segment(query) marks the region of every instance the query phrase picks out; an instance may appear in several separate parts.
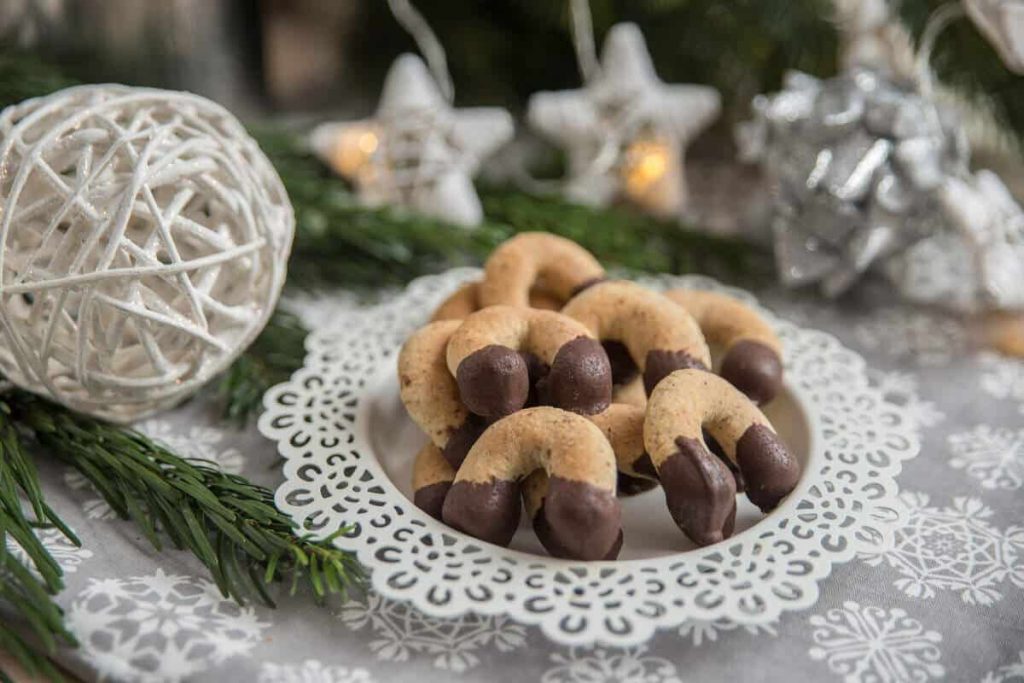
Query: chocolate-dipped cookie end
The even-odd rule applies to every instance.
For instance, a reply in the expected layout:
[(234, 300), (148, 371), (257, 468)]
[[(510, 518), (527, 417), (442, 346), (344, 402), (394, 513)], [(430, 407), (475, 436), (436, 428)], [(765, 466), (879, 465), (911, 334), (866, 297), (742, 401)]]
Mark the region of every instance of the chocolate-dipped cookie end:
[[(580, 559), (572, 557), (568, 550), (560, 545), (556, 537), (552, 535), (542, 504), (533, 518), (533, 529), (541, 544), (551, 556), (560, 559)], [(601, 559), (605, 561), (609, 561), (617, 559), (624, 541), (623, 533), (620, 529), (619, 536), (609, 551)]]
[(668, 351), (654, 349), (647, 353), (643, 375), (643, 380), (645, 391), (649, 396), (659, 382), (674, 371), (682, 369), (695, 369), (708, 370), (707, 366), (703, 362), (684, 351)]
[(451, 485), (449, 482), (439, 482), (437, 483), (428, 485), (415, 491), (413, 501), (416, 506), (437, 520), (442, 520), (442, 512), (443, 506)]
[(578, 337), (563, 345), (558, 351), (551, 365), (549, 373), (540, 382), (538, 387), (541, 400), (550, 405), (566, 410), (586, 415), (599, 413), (607, 408), (612, 398), (612, 373), (606, 352), (597, 340), (586, 337)]
[(774, 509), (782, 499), (794, 489), (799, 480), (801, 472), (799, 464), (793, 455), (772, 430), (762, 424), (754, 424), (747, 429), (738, 441), (736, 447), (736, 460), (746, 484), (746, 496), (765, 513)]
[(523, 407), (527, 401), (530, 387), (528, 366), (521, 355), (513, 349), (498, 345), (488, 345), (465, 357), (457, 367), (456, 378), (461, 398), (466, 407), (475, 414), (487, 417), (501, 417), (512, 413)]
[(707, 450), (699, 440), (680, 436), (675, 440), (677, 449), (658, 468), (670, 512), (676, 523), (692, 541), (702, 546), (718, 542), (730, 536), (734, 522), (736, 503), (735, 480), (723, 462)]
[(563, 551), (566, 557), (583, 560), (603, 560), (610, 554), (621, 533), (621, 508), (613, 492), (602, 489), (588, 483), (564, 479), (560, 477), (550, 477), (543, 512), (549, 543)]
[(502, 546), (508, 546), (518, 526), (520, 513), (519, 487), (514, 481), (496, 480), (488, 483), (457, 481), (452, 485), (444, 501), (442, 512), (442, 519), (446, 524), (475, 538)]
[(746, 395), (757, 404), (763, 404), (772, 400), (782, 387), (783, 369), (782, 362), (775, 350), (764, 344), (751, 340), (740, 340), (730, 347), (723, 359), (720, 371), (721, 376)]

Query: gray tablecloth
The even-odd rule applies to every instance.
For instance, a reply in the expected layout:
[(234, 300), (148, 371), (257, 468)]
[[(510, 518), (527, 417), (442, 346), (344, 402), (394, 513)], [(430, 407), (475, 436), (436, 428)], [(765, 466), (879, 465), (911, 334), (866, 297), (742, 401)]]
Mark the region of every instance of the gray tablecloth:
[[(333, 608), (316, 607), (308, 595), (281, 598), (278, 610), (238, 606), (222, 599), (197, 562), (181, 551), (155, 552), (130, 523), (117, 520), (84, 480), (43, 456), (40, 462), (49, 499), (82, 538), (85, 548), (75, 550), (50, 531), (41, 533), (67, 573), (67, 589), (58, 597), (83, 648), (61, 653), (60, 662), (84, 679), (301, 682), (466, 680), (571, 682), (776, 681), (1003, 681), (1024, 679), (1024, 363), (976, 351), (971, 333), (958, 322), (926, 311), (862, 302), (837, 306), (773, 291), (761, 296), (771, 308), (800, 324), (827, 330), (867, 357), (875, 379), (894, 399), (907, 403), (922, 424), (923, 450), (900, 475), (901, 495), (911, 512), (890, 553), (841, 565), (823, 584), (821, 599), (809, 610), (789, 614), (768, 627), (748, 628), (726, 623), (689, 623), (632, 649), (568, 648), (552, 645), (535, 629), (500, 618), (468, 616), (445, 622), (374, 595)], [(236, 432), (217, 423), (212, 407), (198, 400), (139, 426), (183, 454), (210, 459), (273, 488), (280, 480), (275, 449), (252, 428)], [(346, 302), (304, 301), (298, 307), (313, 320)]]

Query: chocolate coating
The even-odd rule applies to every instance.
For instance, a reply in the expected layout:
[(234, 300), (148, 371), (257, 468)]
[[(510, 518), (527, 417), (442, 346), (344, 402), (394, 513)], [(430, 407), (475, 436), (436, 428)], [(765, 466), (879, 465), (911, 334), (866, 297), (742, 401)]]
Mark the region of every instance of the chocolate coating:
[(617, 499), (613, 493), (584, 482), (569, 480), (559, 477), (550, 477), (543, 506), (543, 513), (550, 543), (567, 557), (582, 560), (599, 560), (607, 557), (621, 535), (621, 509)]
[[(566, 548), (562, 547), (552, 535), (544, 511), (543, 502), (533, 518), (533, 527), (538, 539), (551, 556), (561, 559), (578, 559), (570, 556)], [(607, 561), (616, 559), (621, 549), (624, 538), (620, 529), (617, 539), (611, 548), (602, 559)]]
[(511, 540), (519, 523), (520, 509), (519, 487), (516, 481), (495, 480), (487, 483), (457, 481), (451, 487), (442, 507), (442, 519), (446, 524), (475, 538), (502, 546), (507, 546)]
[(617, 494), (621, 497), (628, 497), (640, 494), (650, 490), (658, 486), (658, 481), (651, 479), (631, 476), (622, 472), (618, 472), (617, 477)]
[(632, 463), (632, 469), (638, 473), (652, 478), (657, 479), (658, 475), (657, 471), (654, 466), (649, 454), (645, 453)]
[(612, 396), (611, 369), (607, 355), (598, 341), (587, 337), (578, 337), (563, 345), (558, 351), (547, 376), (538, 382), (538, 390), (542, 403), (584, 415), (602, 412), (610, 404)]
[(731, 534), (735, 516), (736, 502), (735, 482), (727, 467), (715, 456), (709, 452), (699, 440), (685, 437), (677, 437), (675, 441), (678, 450), (669, 456), (658, 468), (668, 507), (675, 522), (686, 535), (697, 544), (703, 546), (721, 541)]
[(527, 351), (519, 351), (527, 367), (530, 387), (527, 401), (524, 407), (533, 407), (540, 404), (540, 400), (537, 389), (537, 384), (548, 374), (550, 370), (549, 366), (545, 363), (534, 353)]
[(457, 369), (456, 378), (462, 401), (471, 412), (484, 417), (501, 417), (512, 413), (523, 407), (528, 399), (530, 384), (527, 364), (518, 352), (500, 345), (488, 345), (474, 352), (462, 360)]
[(737, 506), (733, 504), (731, 511), (723, 526), (723, 535), (727, 538), (731, 537), (735, 528), (735, 522), (737, 511)]
[(677, 370), (693, 368), (707, 370), (703, 362), (684, 351), (667, 351), (654, 349), (649, 351), (646, 357), (643, 377), (644, 387), (648, 397), (662, 379)]
[(639, 369), (630, 354), (627, 348), (623, 343), (612, 340), (605, 340), (601, 343), (608, 357), (611, 368), (613, 385), (623, 385), (629, 382), (637, 376)]
[(756, 424), (749, 427), (737, 442), (736, 451), (737, 462), (747, 485), (746, 496), (765, 513), (774, 509), (782, 499), (794, 489), (799, 480), (801, 473), (799, 463), (777, 436), (770, 429), (763, 425)]
[(728, 457), (716, 439), (705, 430), (702, 430), (702, 435), (705, 443), (710, 451), (715, 455), (720, 458), (732, 474), (735, 480), (737, 493), (743, 493), (746, 487), (745, 480), (737, 465)]
[(775, 350), (764, 344), (751, 340), (740, 340), (729, 349), (723, 359), (720, 371), (721, 376), (746, 395), (757, 404), (763, 404), (773, 399), (781, 387), (783, 374), (782, 362)]
[(451, 484), (447, 482), (440, 482), (423, 487), (415, 491), (413, 500), (414, 504), (435, 519), (442, 520), (442, 508), (450, 488)]
[(466, 421), (457, 429), (452, 432), (442, 450), (442, 455), (448, 462), (454, 470), (458, 470), (472, 446), (487, 427), (489, 423), (485, 419), (475, 415), (469, 415)]

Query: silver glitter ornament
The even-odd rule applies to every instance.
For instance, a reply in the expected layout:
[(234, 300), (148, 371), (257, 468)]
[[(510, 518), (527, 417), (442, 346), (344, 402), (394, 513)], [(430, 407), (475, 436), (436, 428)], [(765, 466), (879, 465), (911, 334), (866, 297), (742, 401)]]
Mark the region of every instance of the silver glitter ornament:
[(741, 125), (736, 135), (742, 160), (759, 163), (773, 182), (775, 193), (773, 232), (776, 257), (782, 282), (794, 286), (817, 282), (829, 297), (842, 293), (874, 266), (881, 263), (903, 296), (913, 300), (948, 305), (965, 310), (1024, 307), (1024, 220), (1020, 209), (996, 175), (986, 172), (972, 174), (969, 168), (969, 148), (959, 120), (935, 100), (869, 69), (857, 68), (825, 81), (794, 71), (786, 76), (782, 92), (754, 98), (754, 119)]

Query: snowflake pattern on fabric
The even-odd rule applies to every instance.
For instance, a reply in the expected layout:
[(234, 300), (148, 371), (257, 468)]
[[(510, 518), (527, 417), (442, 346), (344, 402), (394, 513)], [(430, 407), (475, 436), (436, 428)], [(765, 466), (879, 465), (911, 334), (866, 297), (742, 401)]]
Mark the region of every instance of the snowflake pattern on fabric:
[(93, 579), (76, 598), (67, 613), (67, 625), (80, 641), (82, 651), (101, 678), (146, 682), (179, 681), (252, 650), (269, 624), (261, 621), (253, 608), (241, 606), (223, 597), (212, 582), (194, 577), (169, 575), (158, 569), (155, 574), (129, 578)]
[(919, 395), (916, 378), (910, 373), (898, 372), (886, 372), (873, 369), (869, 369), (868, 374), (870, 382), (882, 393), (886, 400), (901, 406), (923, 427), (930, 427), (938, 424), (946, 417), (933, 402), (921, 399)]
[(675, 665), (667, 659), (646, 654), (646, 646), (625, 649), (597, 648), (572, 648), (564, 652), (555, 652), (550, 655), (550, 661), (555, 665), (543, 674), (540, 683), (617, 683), (626, 681), (638, 683), (682, 683)]
[(288, 664), (264, 663), (261, 668), (257, 683), (371, 683), (373, 679), (365, 669), (331, 665), (326, 665), (316, 660), (308, 659), (300, 664)]
[(896, 530), (893, 548), (863, 558), (870, 564), (877, 565), (884, 561), (904, 576), (893, 583), (907, 595), (916, 598), (933, 598), (938, 590), (959, 591), (961, 599), (967, 604), (992, 605), (1003, 597), (997, 588), (1007, 578), (1016, 586), (1024, 588), (1024, 526), (1012, 526), (1002, 531), (987, 521), (993, 511), (976, 498), (956, 497), (947, 508), (928, 507), (929, 498), (926, 494), (904, 492), (899, 497), (906, 509), (906, 523)]
[(461, 673), (479, 664), (478, 650), (490, 646), (501, 652), (508, 652), (524, 646), (526, 638), (526, 628), (504, 617), (483, 616), (471, 613), (456, 618), (444, 619), (427, 616), (403, 602), (387, 600), (376, 594), (371, 594), (364, 600), (351, 600), (342, 607), (338, 617), (352, 630), (360, 630), (369, 625), (376, 637), (369, 642), (370, 649), (382, 660), (397, 662), (408, 661), (413, 654), (423, 654), (433, 657), (433, 666), (440, 669)]
[(700, 646), (706, 642), (710, 643), (718, 641), (719, 634), (734, 631), (738, 629), (752, 635), (758, 635), (763, 634), (771, 636), (777, 636), (777, 622), (765, 624), (740, 625), (733, 621), (726, 619), (719, 620), (691, 620), (686, 622), (679, 628), (678, 633), (681, 638), (690, 640), (694, 646)]
[(1024, 362), (1019, 359), (1009, 358), (1000, 354), (987, 352), (979, 355), (979, 361), (981, 366), (980, 377), (980, 387), (988, 394), (997, 399), (1013, 401), (1019, 403), (1019, 411), (1024, 415)]
[[(76, 547), (59, 529), (53, 528), (37, 529), (35, 533), (40, 542), (65, 574), (75, 573), (83, 561), (93, 557), (93, 552), (85, 547)], [(6, 548), (14, 558), (24, 565), (29, 567), (38, 575), (30, 558), (23, 548), (8, 534), (6, 538)]]
[(983, 683), (1011, 683), (1024, 682), (1024, 651), (1021, 651), (1018, 656), (1018, 660), (1006, 665), (1000, 667), (993, 671), (987, 673), (980, 682)]
[(944, 676), (945, 670), (939, 661), (942, 654), (938, 646), (943, 637), (936, 631), (926, 630), (920, 622), (912, 618), (903, 610), (860, 605), (853, 601), (845, 601), (842, 607), (829, 610), (823, 615), (810, 616), (814, 646), (807, 652), (812, 660), (825, 662), (832, 672), (841, 675), (846, 683), (877, 682), (893, 683), (907, 681), (918, 683)]
[(232, 474), (240, 474), (244, 464), (242, 453), (236, 448), (222, 448), (221, 443), (226, 435), (221, 429), (204, 426), (191, 426), (186, 430), (168, 421), (159, 419), (150, 419), (137, 426), (140, 432), (163, 445), (169, 450), (184, 458), (200, 459), (212, 462), (225, 472)]
[(76, 491), (84, 491), (91, 494), (80, 502), (83, 511), (88, 519), (107, 521), (115, 520), (119, 517), (112, 507), (101, 497), (88, 479), (78, 471), (71, 468), (66, 468), (63, 477), (65, 485), (70, 489)]
[(956, 318), (907, 308), (891, 307), (880, 309), (855, 326), (854, 335), (864, 348), (924, 366), (947, 365), (953, 358), (964, 354), (968, 347), (968, 336), (962, 323)]
[(1015, 430), (984, 425), (979, 425), (972, 430), (951, 435), (948, 440), (953, 456), (949, 462), (953, 468), (963, 470), (970, 476), (978, 480), (983, 488), (990, 490), (1019, 490), (1024, 484), (1024, 430)]

